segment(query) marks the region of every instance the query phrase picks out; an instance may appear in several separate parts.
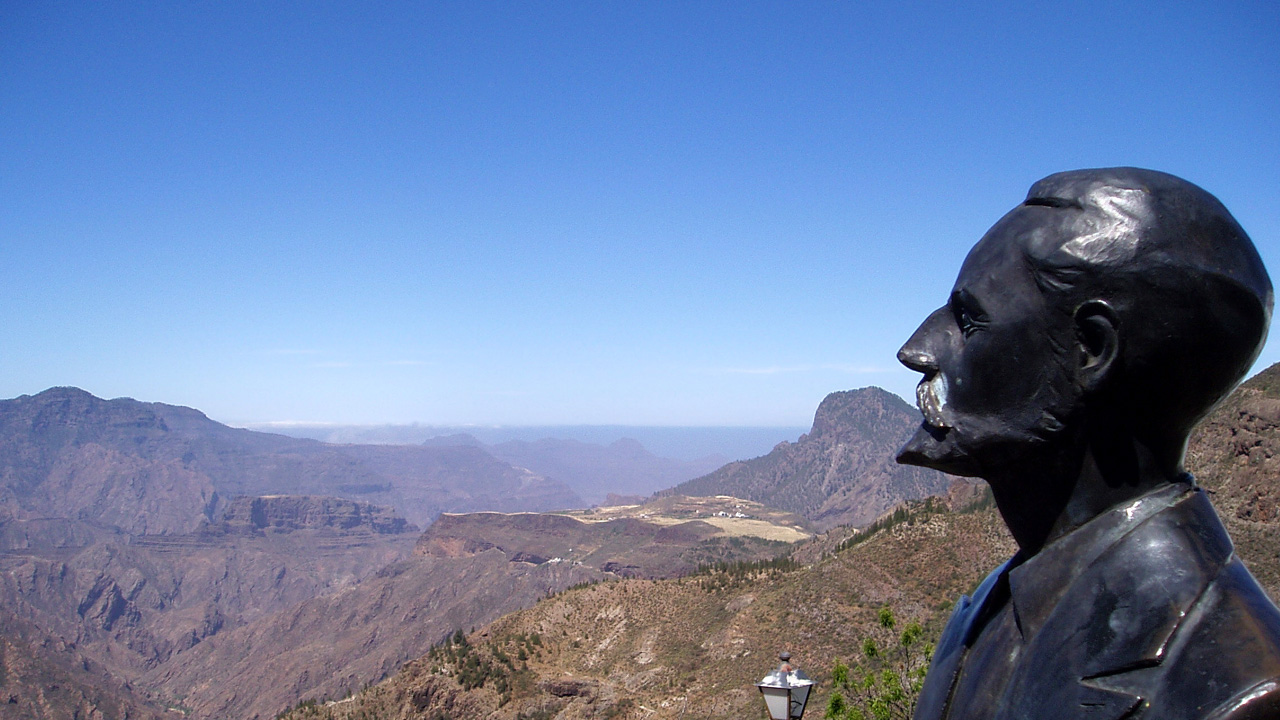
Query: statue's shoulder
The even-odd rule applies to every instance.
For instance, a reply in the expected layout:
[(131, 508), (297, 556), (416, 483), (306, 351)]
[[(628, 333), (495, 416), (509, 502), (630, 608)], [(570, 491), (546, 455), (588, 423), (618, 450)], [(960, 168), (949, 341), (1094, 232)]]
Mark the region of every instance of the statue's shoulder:
[(1238, 558), (1233, 557), (1207, 588), (1169, 644), (1160, 691), (1153, 696), (1152, 706), (1146, 716), (1168, 718), (1212, 718), (1216, 720), (1280, 719), (1280, 612)]
[(1202, 492), (1174, 511), (1157, 516), (1153, 530), (1138, 538), (1155, 558), (1168, 558), (1148, 571), (1153, 579), (1176, 587), (1179, 578), (1200, 576), (1203, 583), (1192, 602), (1179, 612), (1174, 629), (1158, 652), (1158, 688), (1153, 688), (1144, 717), (1232, 720), (1256, 718), (1280, 719), (1280, 611), (1234, 552), (1220, 521)]

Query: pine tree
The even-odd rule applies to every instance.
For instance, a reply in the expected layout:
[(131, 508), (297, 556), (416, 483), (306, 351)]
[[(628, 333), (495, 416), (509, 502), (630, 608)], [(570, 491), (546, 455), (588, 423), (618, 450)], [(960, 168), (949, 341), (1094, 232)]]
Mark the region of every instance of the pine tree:
[(924, 628), (914, 620), (898, 631), (898, 621), (890, 607), (886, 606), (877, 611), (878, 625), (862, 643), (862, 656), (853, 669), (838, 660), (833, 669), (834, 690), (829, 699), (824, 717), (828, 720), (910, 720), (933, 652), (933, 644), (924, 641)]

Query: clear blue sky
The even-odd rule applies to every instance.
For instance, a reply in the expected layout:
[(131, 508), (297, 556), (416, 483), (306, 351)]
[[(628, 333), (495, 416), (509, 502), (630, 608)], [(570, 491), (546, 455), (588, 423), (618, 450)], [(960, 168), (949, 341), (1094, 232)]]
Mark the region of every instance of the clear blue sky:
[[(1272, 1), (1219, 3), (510, 2), (506, 3), (3, 2), (0, 14), (0, 397), (74, 384), (97, 394), (192, 405), (223, 421), (804, 425), (827, 392), (876, 384), (910, 398), (917, 376), (896, 366), (893, 353), (925, 315), (942, 303), (967, 248), (1044, 174), (1081, 167), (1139, 165), (1179, 174), (1218, 195), (1237, 216), (1280, 281), (1280, 5)], [(1258, 367), (1280, 360), (1280, 341), (1272, 341)]]

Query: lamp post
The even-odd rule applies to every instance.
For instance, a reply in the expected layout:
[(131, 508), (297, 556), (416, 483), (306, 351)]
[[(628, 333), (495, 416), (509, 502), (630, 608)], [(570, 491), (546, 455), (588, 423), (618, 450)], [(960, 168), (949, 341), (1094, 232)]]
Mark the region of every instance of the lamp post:
[(778, 669), (764, 677), (756, 686), (761, 690), (771, 720), (799, 720), (803, 715), (813, 681), (803, 672), (793, 667), (790, 663), (791, 653), (783, 652), (779, 654), (780, 662)]

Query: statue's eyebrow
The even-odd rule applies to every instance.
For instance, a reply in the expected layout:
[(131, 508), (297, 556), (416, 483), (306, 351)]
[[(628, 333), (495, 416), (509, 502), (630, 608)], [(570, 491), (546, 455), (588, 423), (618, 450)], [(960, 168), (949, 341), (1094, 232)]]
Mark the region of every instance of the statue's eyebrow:
[(1056, 208), (1067, 208), (1082, 209), (1082, 205), (1077, 201), (1065, 198), (1048, 196), (1050, 197), (1030, 197), (1023, 204), (1027, 206), (1042, 206)]
[(983, 304), (966, 288), (961, 288), (954, 291), (950, 298), (950, 303), (955, 310), (967, 313), (972, 319), (985, 322), (988, 316)]

